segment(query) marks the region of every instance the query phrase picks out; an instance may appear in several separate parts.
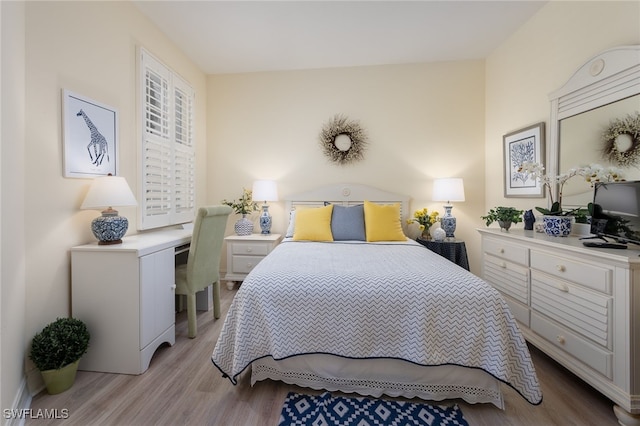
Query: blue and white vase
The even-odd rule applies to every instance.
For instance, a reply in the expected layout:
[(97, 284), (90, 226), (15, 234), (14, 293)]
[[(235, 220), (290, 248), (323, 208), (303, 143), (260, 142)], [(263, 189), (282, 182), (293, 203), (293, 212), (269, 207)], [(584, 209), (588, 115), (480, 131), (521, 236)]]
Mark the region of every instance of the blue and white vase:
[(252, 235), (254, 226), (252, 221), (246, 217), (246, 214), (243, 214), (241, 219), (235, 222), (234, 229), (238, 236)]
[(549, 216), (545, 215), (543, 218), (544, 230), (547, 235), (564, 237), (568, 236), (571, 232), (572, 217), (568, 216)]

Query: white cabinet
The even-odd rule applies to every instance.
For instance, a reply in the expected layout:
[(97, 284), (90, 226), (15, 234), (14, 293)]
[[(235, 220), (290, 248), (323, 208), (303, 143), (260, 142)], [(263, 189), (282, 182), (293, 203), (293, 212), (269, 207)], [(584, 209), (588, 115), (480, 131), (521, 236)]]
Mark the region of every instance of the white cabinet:
[[(519, 323), (526, 339), (604, 394), (618, 405), (614, 411), (629, 424), (640, 421), (640, 250), (623, 250), (586, 248), (577, 237), (551, 237), (533, 231), (515, 230), (503, 232), (493, 228), (481, 229), (483, 254), (483, 278), (503, 294)], [(626, 412), (621, 414), (619, 406)]]
[(227, 265), (226, 274), (224, 279), (229, 282), (227, 285), (230, 290), (233, 286), (235, 281), (243, 281), (251, 270), (266, 256), (274, 249), (283, 237), (279, 234), (254, 234), (245, 236), (232, 235), (225, 238), (227, 249)]
[(151, 359), (157, 348), (164, 343), (175, 344), (175, 247), (189, 242), (191, 237), (190, 231), (174, 230), (125, 237), (122, 244), (101, 246), (95, 243), (71, 248), (72, 274), (72, 315), (86, 323), (91, 334), (90, 346), (87, 354), (81, 360), (80, 369), (113, 373), (140, 374), (147, 370)]

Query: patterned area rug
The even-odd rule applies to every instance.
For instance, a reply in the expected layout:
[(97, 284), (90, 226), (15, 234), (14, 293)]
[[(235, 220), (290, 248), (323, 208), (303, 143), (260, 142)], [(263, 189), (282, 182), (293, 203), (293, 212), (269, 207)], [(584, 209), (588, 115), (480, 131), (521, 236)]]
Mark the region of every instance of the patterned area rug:
[(363, 426), (448, 425), (468, 425), (457, 405), (450, 407), (431, 406), (431, 405), (379, 399), (335, 397), (327, 392), (317, 396), (306, 395), (290, 392), (287, 397), (281, 412), (279, 426), (302, 426), (306, 425), (321, 426)]

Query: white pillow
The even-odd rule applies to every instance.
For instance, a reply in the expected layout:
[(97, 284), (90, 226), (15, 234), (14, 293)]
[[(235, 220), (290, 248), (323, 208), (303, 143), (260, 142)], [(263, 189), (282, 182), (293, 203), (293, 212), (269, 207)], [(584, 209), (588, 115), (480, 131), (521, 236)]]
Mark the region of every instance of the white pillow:
[(290, 213), (289, 224), (286, 233), (285, 237), (288, 238), (292, 238), (294, 233), (295, 225), (295, 210), (291, 210)]

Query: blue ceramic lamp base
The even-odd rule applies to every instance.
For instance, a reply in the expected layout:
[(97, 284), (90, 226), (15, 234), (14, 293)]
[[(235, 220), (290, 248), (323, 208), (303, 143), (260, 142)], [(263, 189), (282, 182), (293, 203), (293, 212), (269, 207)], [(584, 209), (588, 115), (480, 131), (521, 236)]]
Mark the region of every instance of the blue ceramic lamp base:
[(91, 224), (91, 229), (94, 235), (98, 240), (100, 245), (122, 244), (122, 238), (126, 233), (128, 229), (128, 221), (126, 217), (118, 216), (118, 212), (112, 209), (108, 209), (103, 211), (101, 216), (94, 219)]
[(272, 224), (272, 218), (268, 211), (268, 204), (267, 206), (266, 204), (262, 206), (262, 212), (259, 218), (259, 222), (261, 230), (261, 234), (266, 234), (264, 235), (270, 234), (270, 232)]
[(441, 219), (441, 228), (446, 232), (446, 238), (452, 240), (455, 238), (454, 233), (456, 229), (456, 218), (451, 214), (452, 206), (450, 205), (445, 205), (445, 215)]

